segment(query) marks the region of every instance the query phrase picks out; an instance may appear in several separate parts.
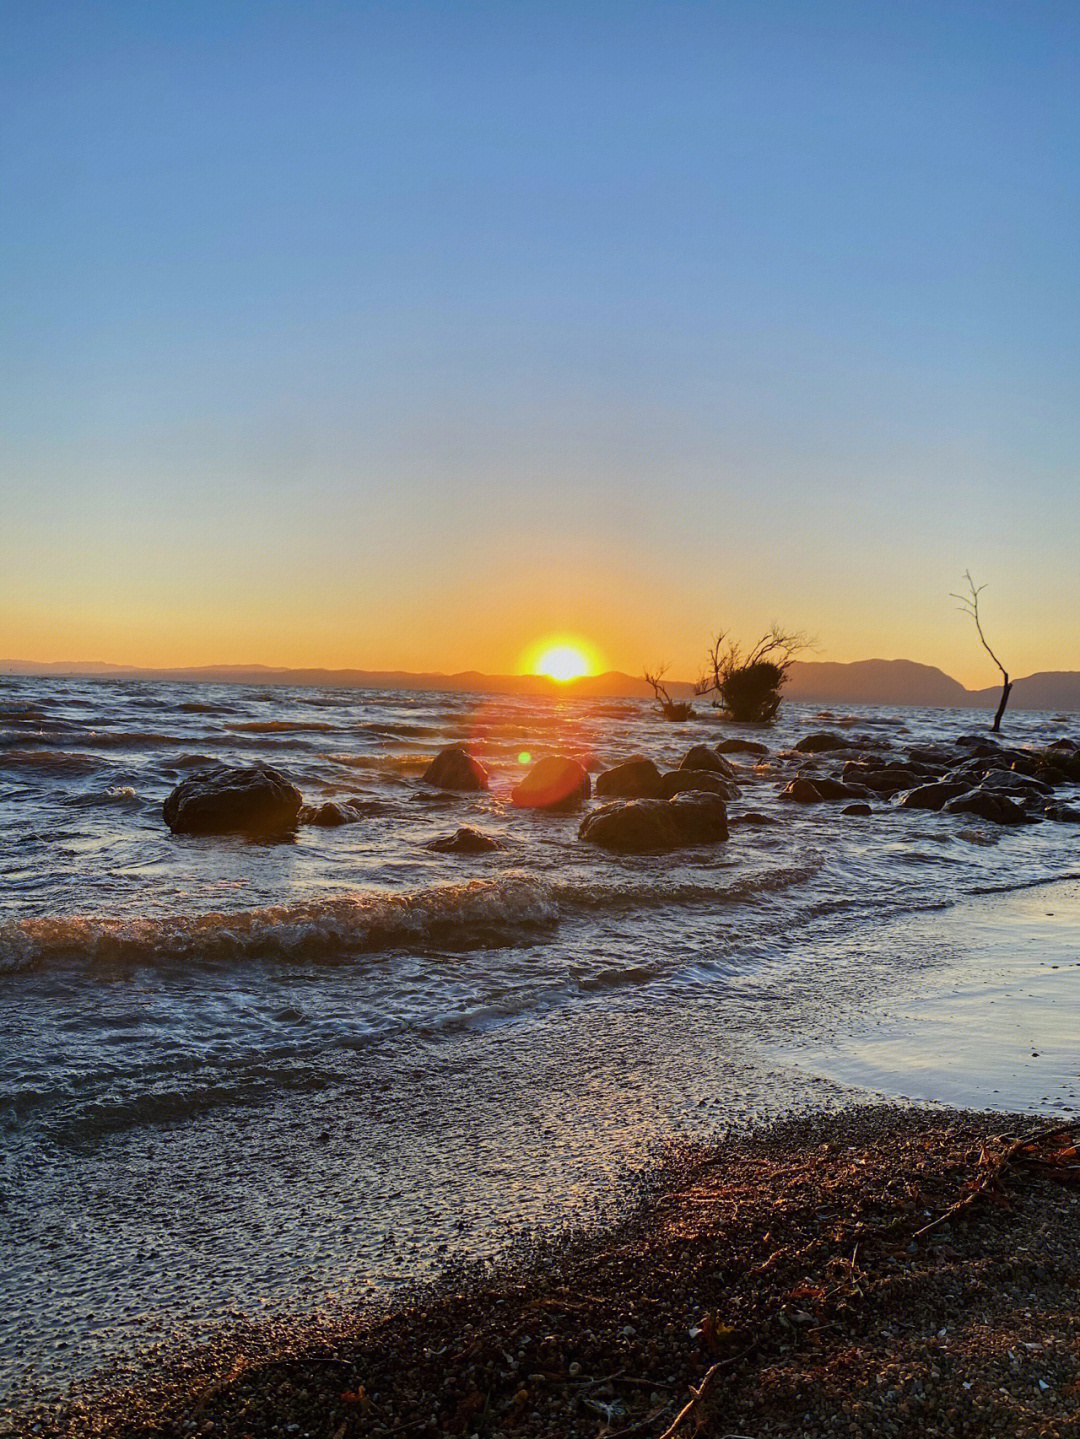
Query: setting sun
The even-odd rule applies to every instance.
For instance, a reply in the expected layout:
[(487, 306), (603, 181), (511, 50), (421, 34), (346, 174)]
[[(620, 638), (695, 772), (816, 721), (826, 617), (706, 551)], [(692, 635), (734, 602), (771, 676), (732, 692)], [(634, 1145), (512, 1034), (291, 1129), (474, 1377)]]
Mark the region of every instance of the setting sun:
[(573, 645), (561, 644), (545, 648), (534, 661), (533, 669), (534, 673), (548, 676), (558, 681), (567, 681), (587, 675), (591, 672), (592, 667), (589, 659), (581, 649)]

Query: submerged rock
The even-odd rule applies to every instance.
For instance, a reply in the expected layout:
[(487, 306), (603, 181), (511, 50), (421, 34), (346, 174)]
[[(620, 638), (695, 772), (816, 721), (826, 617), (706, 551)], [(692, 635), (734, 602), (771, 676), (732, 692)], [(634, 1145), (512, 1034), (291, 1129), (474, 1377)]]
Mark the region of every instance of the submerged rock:
[(718, 742), (715, 748), (718, 754), (738, 753), (742, 752), (757, 756), (763, 756), (769, 752), (767, 746), (759, 742), (736, 738), (730, 738)]
[(804, 737), (795, 744), (794, 749), (801, 753), (818, 753), (850, 748), (849, 742), (841, 736), (831, 732), (816, 732)]
[(439, 836), (426, 843), (425, 848), (440, 853), (476, 854), (499, 850), (501, 846), (497, 840), (469, 826), (462, 826), (451, 835)]
[(265, 764), (241, 767), (218, 765), (196, 772), (180, 783), (164, 801), (162, 813), (166, 823), (174, 833), (207, 834), (236, 832), (254, 834), (283, 833), (295, 827), (302, 804), (301, 792), (278, 771)]
[(1029, 817), (1020, 805), (1003, 793), (990, 789), (978, 788), (950, 800), (944, 806), (946, 812), (952, 814), (974, 814), (995, 823), (1005, 825), (1017, 825), (1029, 822)]
[(1063, 804), (1050, 804), (1043, 811), (1047, 819), (1062, 823), (1080, 823), (1080, 809)]
[(443, 748), (422, 775), (422, 782), (441, 789), (464, 791), (480, 791), (488, 789), (488, 773), (484, 765), (459, 745)]
[(615, 798), (655, 798), (661, 795), (661, 775), (653, 760), (644, 757), (636, 756), (599, 775), (596, 781), (596, 794)]
[(717, 773), (702, 769), (680, 769), (661, 775), (660, 780), (660, 798), (669, 799), (677, 794), (685, 792), (700, 792), (714, 794), (726, 799), (737, 798), (738, 792), (737, 787), (729, 780)]
[(351, 805), (335, 801), (327, 801), (320, 805), (302, 805), (298, 815), (298, 823), (322, 827), (336, 827), (357, 822), (362, 817)]
[(686, 792), (667, 800), (645, 799), (613, 802), (595, 811), (582, 820), (578, 833), (582, 839), (618, 853), (646, 853), (726, 840), (728, 836), (726, 807), (721, 797), (702, 792)]
[(563, 812), (579, 808), (591, 794), (591, 781), (588, 773), (579, 762), (569, 757), (556, 755), (547, 757), (537, 762), (521, 782), (512, 788), (512, 802), (516, 807), (540, 809), (557, 812)]
[(845, 816), (858, 817), (863, 817), (870, 816), (873, 812), (871, 807), (868, 803), (862, 802), (855, 802), (846, 806), (842, 809), (841, 814)]

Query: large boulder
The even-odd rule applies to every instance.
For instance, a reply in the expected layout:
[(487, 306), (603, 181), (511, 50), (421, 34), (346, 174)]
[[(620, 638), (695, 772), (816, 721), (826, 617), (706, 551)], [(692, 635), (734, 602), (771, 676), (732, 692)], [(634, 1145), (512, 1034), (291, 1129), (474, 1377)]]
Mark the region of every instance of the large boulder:
[(655, 798), (661, 796), (661, 774), (652, 759), (636, 756), (599, 775), (595, 786), (597, 795), (615, 798)]
[(618, 853), (646, 853), (727, 840), (728, 836), (726, 807), (721, 797), (701, 792), (686, 792), (668, 800), (645, 799), (613, 802), (588, 815), (579, 826), (579, 834), (582, 839)]
[(945, 812), (952, 814), (973, 814), (1000, 825), (1017, 825), (1029, 822), (1029, 817), (1020, 806), (1003, 793), (981, 787), (949, 800), (945, 805)]
[(537, 762), (519, 784), (512, 788), (512, 802), (516, 807), (542, 809), (548, 811), (563, 812), (579, 808), (591, 794), (591, 781), (588, 773), (578, 761), (566, 756), (555, 755), (546, 757)]
[(456, 830), (454, 834), (439, 836), (426, 843), (425, 848), (440, 853), (465, 854), (478, 854), (500, 849), (501, 845), (493, 838), (469, 826), (462, 826)]
[(201, 834), (227, 833), (270, 834), (286, 832), (295, 828), (302, 803), (301, 792), (278, 771), (266, 765), (256, 764), (243, 767), (216, 765), (192, 774), (172, 791), (163, 803), (163, 819), (174, 833)]
[(696, 770), (716, 773), (728, 778), (734, 778), (735, 768), (719, 754), (705, 744), (693, 746), (684, 757), (679, 767), (682, 770)]
[(681, 769), (662, 774), (660, 784), (660, 798), (669, 799), (677, 794), (690, 791), (714, 794), (726, 799), (736, 798), (738, 794), (737, 788), (731, 781), (716, 773), (701, 769)]
[(449, 746), (439, 752), (423, 774), (422, 782), (440, 789), (464, 791), (482, 791), (488, 789), (488, 773), (484, 765), (461, 746)]

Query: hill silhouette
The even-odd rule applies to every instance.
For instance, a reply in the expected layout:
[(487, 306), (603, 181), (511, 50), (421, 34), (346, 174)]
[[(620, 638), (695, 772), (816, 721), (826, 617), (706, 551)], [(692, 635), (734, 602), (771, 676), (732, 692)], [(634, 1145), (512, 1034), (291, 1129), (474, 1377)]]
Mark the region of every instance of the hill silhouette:
[[(615, 671), (562, 683), (538, 675), (489, 675), (475, 670), (453, 673), (310, 668), (298, 669), (250, 665), (167, 668), (126, 667), (99, 662), (40, 662), (11, 660), (0, 662), (0, 673), (32, 676), (76, 676), (101, 679), (366, 688), (576, 697), (653, 698), (651, 689), (642, 678)], [(904, 659), (889, 660), (874, 659), (851, 662), (796, 661), (792, 664), (784, 694), (789, 700), (826, 705), (886, 705), (994, 709), (1000, 695), (1000, 686), (970, 691), (940, 669)], [(1080, 712), (1080, 671), (1040, 672), (1015, 681), (1009, 708)], [(693, 694), (692, 683), (674, 681), (668, 687), (673, 696), (684, 698)]]

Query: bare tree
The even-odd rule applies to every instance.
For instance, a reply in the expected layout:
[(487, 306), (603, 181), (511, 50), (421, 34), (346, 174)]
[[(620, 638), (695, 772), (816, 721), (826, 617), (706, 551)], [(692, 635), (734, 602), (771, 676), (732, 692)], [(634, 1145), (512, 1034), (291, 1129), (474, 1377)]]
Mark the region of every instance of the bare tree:
[(987, 641), (981, 625), (978, 604), (978, 596), (987, 586), (976, 586), (968, 570), (964, 575), (969, 591), (967, 595), (952, 593), (951, 597), (959, 601), (961, 611), (973, 619), (980, 642), (1002, 675), (1003, 682), (1002, 693), (992, 725), (992, 733), (999, 733), (1001, 722), (1012, 688), (1012, 683), (1007, 672)]
[(811, 643), (803, 633), (782, 631), (775, 623), (747, 653), (738, 642), (730, 640), (724, 630), (718, 633), (708, 652), (707, 669), (695, 686), (695, 693), (699, 695), (715, 692), (722, 706), (733, 719), (754, 723), (768, 723), (774, 718), (780, 703), (780, 690), (795, 656)]
[(651, 686), (664, 718), (674, 722), (682, 722), (690, 718), (694, 712), (688, 703), (672, 701), (669, 692), (663, 682), (663, 678), (668, 668), (666, 663), (651, 671), (647, 669), (643, 672), (645, 681)]

